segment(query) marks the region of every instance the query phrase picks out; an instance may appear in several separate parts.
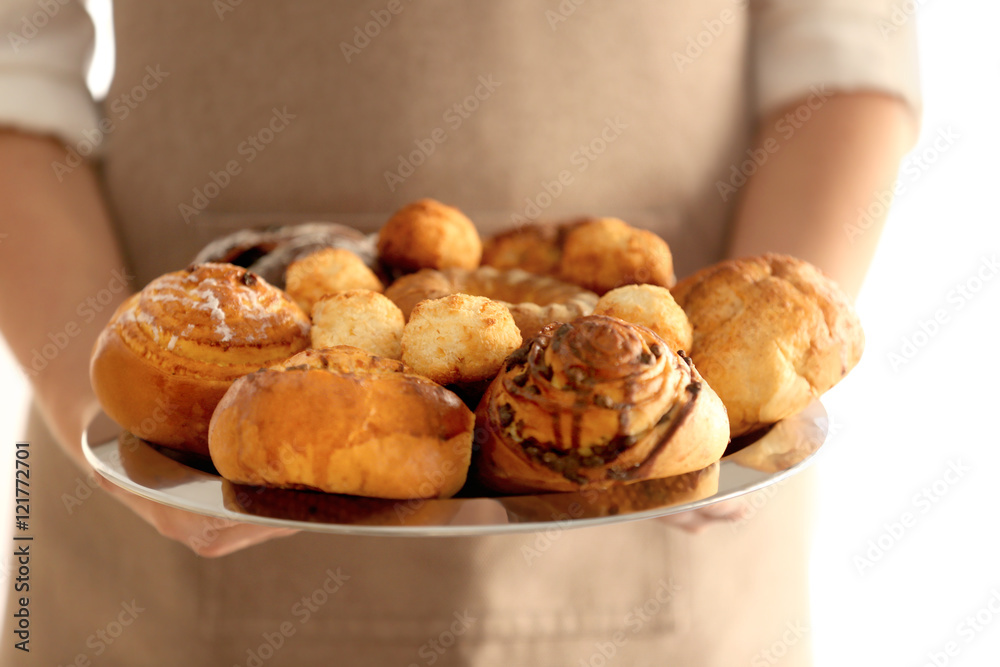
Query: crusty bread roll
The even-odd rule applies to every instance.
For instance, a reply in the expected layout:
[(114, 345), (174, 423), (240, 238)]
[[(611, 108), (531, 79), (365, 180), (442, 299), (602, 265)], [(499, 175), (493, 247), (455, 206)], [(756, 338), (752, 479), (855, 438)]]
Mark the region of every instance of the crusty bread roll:
[(159, 277), (120, 306), (98, 338), (91, 358), (90, 377), (98, 399), (107, 414), (124, 428), (149, 441), (169, 447), (207, 455), (207, 428), (215, 406), (236, 378), (299, 352), (309, 345), (309, 320), (305, 313), (281, 291), (246, 270), (229, 264), (203, 264)]
[(450, 497), (465, 483), (471, 456), (474, 416), (457, 396), (424, 377), (411, 373), (402, 362), (375, 357), (355, 348), (344, 346), (321, 350), (307, 350), (275, 366), (237, 379), (219, 404), (211, 421), (209, 443), (213, 463), (224, 478), (239, 484), (315, 490), (361, 496), (394, 499)]
[(725, 261), (701, 270), (680, 282), (672, 292), (693, 325), (694, 340), (691, 355), (698, 369), (728, 408), (732, 436), (747, 433), (795, 414), (842, 379), (859, 362), (864, 344), (863, 330), (848, 297), (831, 280), (807, 262), (784, 255), (768, 254), (758, 257)]
[(566, 322), (591, 313), (597, 300), (597, 295), (580, 287), (548, 277), (536, 275), (519, 269), (501, 270), (491, 267), (481, 267), (475, 270), (447, 269), (440, 271), (425, 269), (403, 277), (393, 283), (385, 294), (399, 306), (407, 319), (419, 301), (439, 298), (456, 293), (483, 297), (502, 303), (510, 312), (523, 338), (534, 336), (546, 325), (552, 322)]
[(477, 409), (477, 440), (481, 440), (475, 468), (479, 481), (489, 488), (505, 493), (544, 491), (571, 491), (609, 486), (618, 483), (678, 475), (705, 468), (721, 458), (729, 439), (729, 426), (722, 403), (687, 358), (677, 355), (651, 330), (610, 317), (588, 316), (565, 325), (552, 324), (508, 358), (504, 368), (491, 384)]

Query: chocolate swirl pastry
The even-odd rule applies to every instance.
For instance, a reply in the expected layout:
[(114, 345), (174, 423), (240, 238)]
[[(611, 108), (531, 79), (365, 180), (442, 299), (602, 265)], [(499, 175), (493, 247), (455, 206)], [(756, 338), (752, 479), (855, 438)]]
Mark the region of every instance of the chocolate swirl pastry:
[(650, 329), (605, 316), (588, 316), (567, 324), (551, 324), (506, 359), (505, 367), (489, 387), (477, 410), (477, 440), (480, 444), (475, 467), (480, 483), (503, 494), (548, 491), (564, 492), (677, 475), (705, 468), (720, 458), (730, 437), (726, 411), (713, 390), (704, 382), (689, 359), (674, 352)]
[(336, 223), (322, 222), (308, 222), (299, 224), (261, 229), (243, 229), (216, 239), (203, 248), (194, 259), (192, 263), (218, 262), (231, 263), (251, 270), (271, 284), (284, 289), (286, 269), (291, 263), (317, 250), (328, 247), (343, 248), (354, 253), (372, 270), (377, 270), (375, 237), (366, 235), (350, 227)]

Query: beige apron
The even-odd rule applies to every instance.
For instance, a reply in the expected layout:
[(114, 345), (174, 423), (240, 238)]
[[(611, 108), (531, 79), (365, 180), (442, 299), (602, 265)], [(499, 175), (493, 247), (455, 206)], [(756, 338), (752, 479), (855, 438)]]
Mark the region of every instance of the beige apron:
[[(507, 0), (490, 3), (396, 0), (353, 3), (117, 0), (117, 72), (105, 109), (112, 122), (104, 165), (105, 184), (121, 237), (140, 283), (185, 265), (204, 242), (228, 230), (254, 223), (327, 218), (374, 230), (395, 207), (430, 195), (463, 208), (486, 232), (526, 218), (608, 213), (654, 229), (669, 239), (681, 275), (719, 258), (732, 202), (721, 202), (714, 185), (746, 148), (748, 139), (747, 18), (737, 2), (722, 0), (695, 3)], [(33, 631), (30, 657), (13, 650), (8, 617), (4, 664), (200, 665), (666, 665), (810, 664), (806, 591), (808, 479), (785, 483), (743, 526), (718, 525), (694, 537), (652, 520), (600, 528), (480, 538), (364, 538), (301, 534), (216, 560), (203, 560), (164, 538), (99, 492), (69, 512), (63, 502), (85, 478), (57, 452), (37, 419), (32, 421), (35, 554), (32, 593)], [(707, 44), (691, 62), (678, 62), (693, 36)]]

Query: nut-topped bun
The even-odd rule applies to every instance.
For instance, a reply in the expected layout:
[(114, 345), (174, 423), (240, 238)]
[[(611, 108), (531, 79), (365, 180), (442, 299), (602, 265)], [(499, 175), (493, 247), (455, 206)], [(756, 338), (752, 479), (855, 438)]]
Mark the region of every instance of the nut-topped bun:
[(464, 485), (471, 457), (474, 416), (455, 394), (423, 377), (412, 373), (402, 362), (380, 359), (350, 346), (318, 350), (308, 350), (270, 368), (237, 379), (219, 404), (211, 423), (209, 438), (212, 460), (222, 477), (236, 483), (298, 489), (309, 489), (360, 496), (394, 499), (450, 497)]
[(484, 436), (476, 463), (477, 476), (484, 485), (501, 492), (570, 491), (631, 481), (677, 475), (704, 468), (721, 458), (730, 437), (724, 406), (687, 358), (677, 355), (651, 330), (610, 317), (588, 316), (567, 324), (549, 326), (508, 358), (502, 371), (490, 385), (477, 410), (477, 427)]
[(208, 263), (160, 276), (121, 305), (99, 337), (91, 358), (91, 380), (98, 399), (109, 416), (126, 429), (154, 443), (207, 455), (207, 427), (213, 410), (232, 382), (241, 376), (299, 352), (309, 345), (309, 320), (305, 313), (281, 291), (247, 270), (232, 265)]
[(414, 271), (424, 268), (442, 269), (452, 267), (471, 269), (478, 267), (482, 253), (482, 242), (474, 225), (460, 210), (431, 199), (421, 199), (406, 206), (395, 213), (380, 230), (377, 243), (379, 259), (388, 266), (406, 272)]
[(700, 371), (728, 408), (733, 436), (747, 433), (799, 412), (844, 377), (859, 362), (865, 341), (860, 322), (848, 298), (837, 285), (811, 264), (789, 256), (768, 254), (758, 257), (725, 261), (701, 270), (680, 282), (672, 291), (677, 302), (684, 308), (693, 326), (693, 346), (691, 355)]

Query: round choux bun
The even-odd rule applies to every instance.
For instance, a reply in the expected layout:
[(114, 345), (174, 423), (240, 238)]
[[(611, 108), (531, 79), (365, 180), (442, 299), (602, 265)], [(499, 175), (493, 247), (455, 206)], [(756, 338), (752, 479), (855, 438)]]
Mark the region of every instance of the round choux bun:
[(319, 250), (291, 263), (286, 270), (286, 291), (305, 312), (310, 312), (314, 304), (326, 295), (348, 290), (361, 289), (376, 292), (384, 292), (384, 286), (381, 281), (356, 254), (343, 248), (330, 247)]
[(487, 298), (460, 294), (453, 294), (437, 299), (422, 301), (415, 306), (403, 331), (402, 340), (402, 360), (415, 371), (441, 384), (470, 384), (489, 379), (496, 375), (508, 355), (522, 345), (522, 337), (513, 317), (506, 307)]
[(381, 229), (378, 236), (377, 247), (380, 260), (392, 268), (408, 272), (426, 268), (440, 269), (451, 268), (473, 269), (479, 266), (482, 253), (482, 241), (473, 223), (460, 210), (431, 199), (421, 199), (406, 206), (396, 212)]
[(397, 360), (401, 358), (401, 340), (405, 322), (402, 311), (384, 295), (368, 290), (349, 290), (323, 297), (313, 307), (311, 337), (313, 348), (323, 348), (344, 345), (356, 347), (376, 356)]
[(615, 288), (630, 284), (652, 284), (670, 288), (675, 282), (672, 257), (669, 247), (663, 239), (649, 231), (633, 227), (616, 218), (598, 218), (580, 222), (568, 228), (563, 243), (559, 269), (559, 277), (602, 295)]
[(647, 327), (662, 338), (673, 351), (691, 351), (693, 339), (692, 326), (684, 311), (676, 302), (668, 289), (654, 285), (629, 285), (612, 290), (599, 299), (593, 311), (593, 315), (605, 315)]
[(118, 308), (94, 345), (90, 368), (91, 382), (98, 399), (106, 413), (123, 428), (148, 441), (168, 447), (208, 455), (207, 428), (215, 406), (235, 379), (305, 349), (309, 343), (309, 320), (305, 313), (283, 292), (247, 270), (230, 264), (206, 263), (158, 277)]

